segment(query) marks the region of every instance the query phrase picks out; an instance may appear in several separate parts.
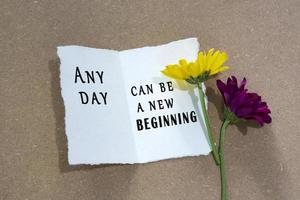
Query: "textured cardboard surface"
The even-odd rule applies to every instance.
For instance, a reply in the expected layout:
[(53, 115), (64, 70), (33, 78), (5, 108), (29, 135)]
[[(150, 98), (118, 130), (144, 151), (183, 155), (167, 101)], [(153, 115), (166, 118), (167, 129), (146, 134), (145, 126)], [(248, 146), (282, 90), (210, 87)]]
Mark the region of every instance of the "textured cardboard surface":
[[(68, 166), (66, 155), (66, 137), (64, 133), (64, 109), (60, 92), (58, 64), (56, 49), (58, 45), (74, 44), (101, 48), (126, 49), (150, 45), (155, 45), (192, 36), (198, 37), (202, 48), (216, 47), (227, 51), (230, 56), (229, 64), (234, 68), (218, 77), (223, 79), (232, 73), (241, 78), (245, 75), (249, 81), (249, 88), (258, 91), (269, 104), (272, 110), (273, 124), (259, 129), (252, 124), (229, 127), (226, 142), (226, 159), (230, 199), (235, 200), (298, 200), (300, 195), (300, 150), (299, 146), (300, 138), (300, 78), (299, 58), (300, 44), (299, 1), (190, 1), (67, 1), (1, 1), (0, 12), (0, 112), (1, 127), (0, 132), (0, 199), (66, 199), (118, 199), (143, 200), (192, 199), (215, 200), (220, 198), (219, 170), (215, 167), (211, 156), (195, 157), (164, 161), (142, 165)], [(209, 113), (216, 136), (220, 125), (221, 100), (215, 86), (215, 79), (208, 81)]]

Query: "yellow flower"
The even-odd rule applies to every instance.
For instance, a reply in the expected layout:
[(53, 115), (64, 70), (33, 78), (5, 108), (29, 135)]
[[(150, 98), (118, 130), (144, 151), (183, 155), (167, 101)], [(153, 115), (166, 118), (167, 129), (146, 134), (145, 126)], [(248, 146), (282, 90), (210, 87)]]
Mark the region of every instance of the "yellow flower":
[(228, 59), (228, 55), (224, 52), (220, 52), (218, 49), (215, 53), (213, 48), (209, 50), (207, 54), (205, 52), (201, 51), (198, 55), (197, 59), (193, 62), (187, 62), (187, 61), (183, 59), (179, 60), (179, 64), (170, 65), (166, 66), (166, 68), (161, 72), (165, 75), (171, 78), (177, 79), (180, 80), (186, 80), (191, 83), (202, 82), (208, 79), (209, 77), (214, 75), (220, 72), (228, 70), (230, 68), (227, 66), (223, 66), (223, 65)]

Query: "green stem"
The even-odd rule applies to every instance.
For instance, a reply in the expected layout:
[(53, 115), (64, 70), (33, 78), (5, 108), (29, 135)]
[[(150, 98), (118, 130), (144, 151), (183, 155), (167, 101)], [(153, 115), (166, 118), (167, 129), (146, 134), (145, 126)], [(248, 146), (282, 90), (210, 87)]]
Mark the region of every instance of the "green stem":
[(224, 155), (224, 147), (225, 135), (226, 129), (230, 123), (230, 120), (226, 119), (225, 119), (222, 125), (220, 133), (219, 151), (220, 160), (220, 164), (221, 182), (221, 200), (227, 200), (227, 183), (225, 170)]
[(204, 93), (202, 89), (201, 82), (198, 82), (197, 85), (199, 93), (200, 101), (202, 109), (203, 115), (204, 115), (204, 119), (208, 134), (210, 146), (211, 146), (213, 156), (216, 163), (218, 165), (220, 164), (220, 160), (218, 155), (218, 151), (217, 150), (215, 141), (212, 134), (211, 127), (209, 122), (207, 110), (205, 104), (205, 97)]

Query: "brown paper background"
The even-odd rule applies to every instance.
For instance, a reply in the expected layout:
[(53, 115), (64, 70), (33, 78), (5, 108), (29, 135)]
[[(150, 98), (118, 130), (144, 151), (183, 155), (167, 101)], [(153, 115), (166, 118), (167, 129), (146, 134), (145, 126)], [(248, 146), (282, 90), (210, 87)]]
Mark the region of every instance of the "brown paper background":
[[(46, 199), (63, 200), (87, 199), (96, 200), (116, 199), (127, 200), (174, 200), (178, 199), (199, 200), (215, 200), (220, 198), (219, 172), (211, 156), (206, 156), (167, 160), (149, 164), (131, 165), (71, 166), (67, 164), (67, 154), (66, 137), (64, 131), (64, 107), (60, 92), (58, 63), (55, 46), (73, 44), (102, 48), (110, 48), (120, 50), (164, 43), (193, 36), (198, 37), (202, 49), (213, 47), (225, 50), (229, 53), (232, 70), (219, 76), (223, 80), (230, 74), (248, 78), (250, 89), (259, 92), (268, 103), (272, 110), (273, 123), (262, 128), (257, 128), (251, 123), (244, 125), (230, 127), (226, 139), (226, 159), (230, 200), (300, 200), (300, 122), (300, 78), (300, 2), (296, 0), (284, 1), (255, 0), (251, 1), (198, 1), (194, 0), (176, 1), (148, 1), (142, 0), (128, 1), (18, 1), (2, 0), (0, 6), (0, 119), (1, 123), (0, 130), (0, 199), (9, 200), (29, 199), (38, 200)], [(216, 89), (215, 78), (208, 81), (209, 113), (216, 137), (220, 124), (221, 99)]]

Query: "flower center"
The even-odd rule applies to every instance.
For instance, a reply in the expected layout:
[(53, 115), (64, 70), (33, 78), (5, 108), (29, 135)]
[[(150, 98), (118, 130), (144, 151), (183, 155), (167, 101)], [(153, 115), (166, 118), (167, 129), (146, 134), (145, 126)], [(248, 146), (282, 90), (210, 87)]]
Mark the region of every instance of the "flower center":
[(237, 116), (236, 115), (235, 113), (230, 111), (230, 110), (227, 106), (223, 106), (225, 107), (224, 110), (224, 115), (225, 119), (229, 120), (231, 123), (238, 123), (242, 121), (242, 119)]
[(185, 80), (189, 83), (192, 84), (196, 84), (201, 83), (205, 81), (209, 78), (210, 70), (208, 71), (206, 71), (202, 73), (197, 77), (195, 78), (191, 77)]

